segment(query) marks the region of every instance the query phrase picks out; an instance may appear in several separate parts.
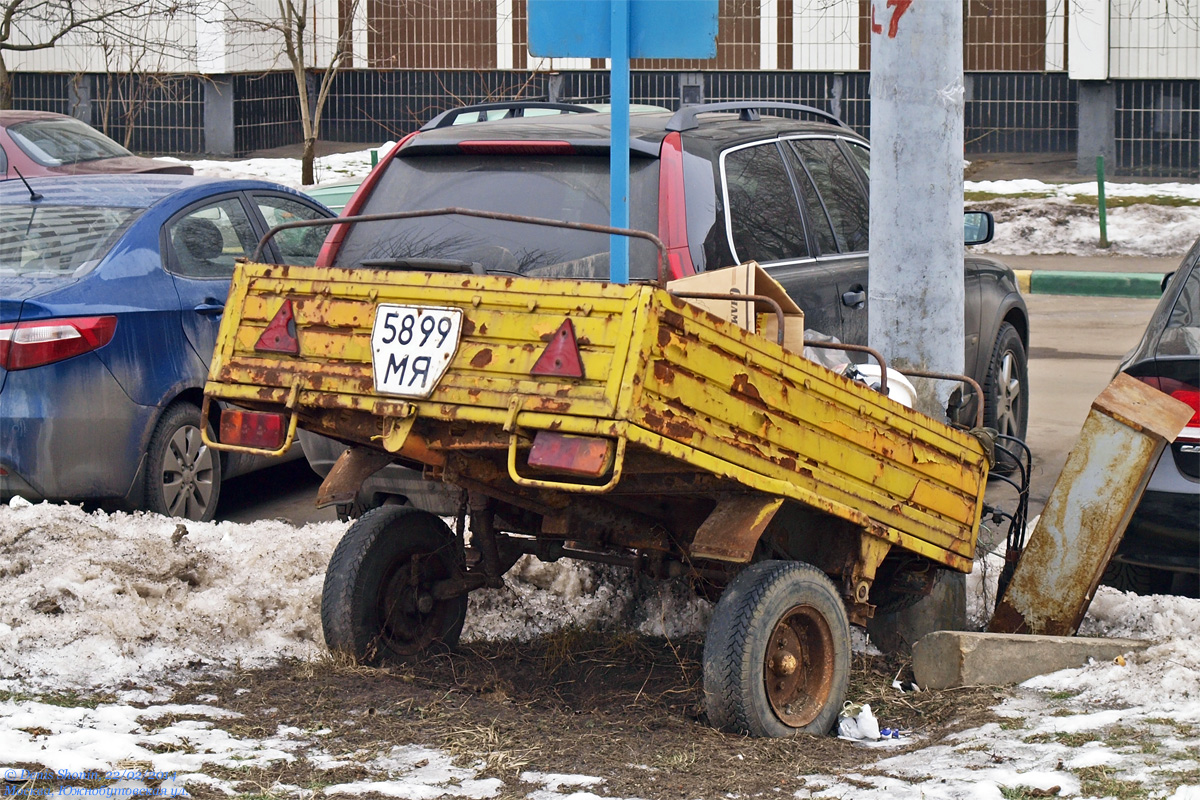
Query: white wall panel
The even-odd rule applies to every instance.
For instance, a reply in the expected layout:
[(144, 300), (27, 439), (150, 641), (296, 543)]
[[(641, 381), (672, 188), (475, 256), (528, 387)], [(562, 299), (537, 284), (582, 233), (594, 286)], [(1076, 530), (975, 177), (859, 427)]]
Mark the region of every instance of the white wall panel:
[(796, 0), (793, 9), (793, 68), (799, 70), (828, 71), (842, 71), (857, 70), (859, 66), (858, 0)]
[(1173, 79), (1200, 78), (1200, 0), (1111, 0), (1110, 38), (1111, 54), (1110, 78), (1162, 78)]

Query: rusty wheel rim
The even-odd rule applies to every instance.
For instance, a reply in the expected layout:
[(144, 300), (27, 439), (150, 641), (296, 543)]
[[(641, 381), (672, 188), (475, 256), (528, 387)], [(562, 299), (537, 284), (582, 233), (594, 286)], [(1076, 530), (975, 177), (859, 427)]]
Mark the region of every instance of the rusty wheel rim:
[(770, 637), (764, 659), (764, 682), (768, 701), (773, 711), (783, 723), (791, 727), (804, 727), (815, 720), (829, 699), (833, 685), (833, 634), (823, 615), (813, 606), (799, 605), (791, 608), (778, 621)]

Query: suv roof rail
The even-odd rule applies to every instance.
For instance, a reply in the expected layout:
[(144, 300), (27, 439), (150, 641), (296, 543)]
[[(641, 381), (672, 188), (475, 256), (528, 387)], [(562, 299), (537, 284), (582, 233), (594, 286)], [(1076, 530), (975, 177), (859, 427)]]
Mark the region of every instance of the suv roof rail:
[(565, 113), (596, 113), (595, 109), (581, 105), (568, 103), (524, 100), (512, 100), (470, 105), (443, 111), (421, 127), (421, 132), (453, 125), (459, 117), (474, 113), (483, 114), (487, 112), (503, 110), (510, 112), (507, 117), (522, 117), (525, 109), (544, 109), (555, 110)]
[(810, 106), (793, 103), (769, 101), (735, 101), (698, 104), (684, 106), (671, 117), (666, 126), (667, 131), (683, 131), (699, 127), (697, 116), (702, 113), (726, 111), (739, 111), (741, 121), (756, 121), (760, 119), (758, 111), (762, 109), (771, 109), (797, 111), (815, 115), (843, 128), (850, 128), (845, 123), (829, 112)]

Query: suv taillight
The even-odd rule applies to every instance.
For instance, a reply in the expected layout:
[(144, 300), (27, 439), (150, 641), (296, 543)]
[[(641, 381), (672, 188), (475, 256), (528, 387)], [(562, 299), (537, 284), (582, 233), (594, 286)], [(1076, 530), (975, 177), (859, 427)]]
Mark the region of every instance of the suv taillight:
[(673, 279), (695, 274), (687, 239), (687, 225), (681, 135), (677, 131), (666, 134), (660, 150), (659, 195), (659, 237), (667, 248), (668, 276)]
[(98, 349), (112, 340), (115, 331), (117, 320), (115, 316), (101, 316), (42, 320), (14, 323), (0, 324), (0, 367), (10, 371), (27, 369), (63, 360)]

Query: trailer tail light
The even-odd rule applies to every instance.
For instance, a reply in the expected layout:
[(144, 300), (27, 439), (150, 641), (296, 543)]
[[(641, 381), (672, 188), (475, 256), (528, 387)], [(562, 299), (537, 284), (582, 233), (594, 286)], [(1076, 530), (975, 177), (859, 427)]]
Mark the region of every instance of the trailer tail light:
[(220, 418), (220, 443), (271, 450), (278, 450), (283, 444), (287, 430), (287, 421), (283, 414), (247, 411), (238, 409), (223, 409)]
[(42, 320), (4, 324), (0, 325), (0, 367), (10, 371), (32, 368), (60, 361), (95, 350), (109, 343), (114, 336), (117, 320), (116, 316), (100, 316)]
[(582, 361), (572, 322), (568, 317), (558, 328), (530, 371), (533, 375), (584, 378)]
[(664, 139), (660, 149), (659, 193), (659, 236), (667, 250), (667, 267), (669, 278), (674, 279), (695, 274), (687, 239), (686, 210), (681, 136), (679, 132), (670, 132)]
[(595, 437), (566, 434), (540, 430), (535, 436), (528, 458), (528, 464), (533, 467), (553, 472), (579, 476), (598, 478), (609, 472), (613, 465), (614, 445), (612, 440)]
[(256, 342), (254, 349), (261, 352), (271, 352), (295, 355), (299, 355), (299, 348), (293, 308), (291, 299), (286, 299), (272, 320)]

